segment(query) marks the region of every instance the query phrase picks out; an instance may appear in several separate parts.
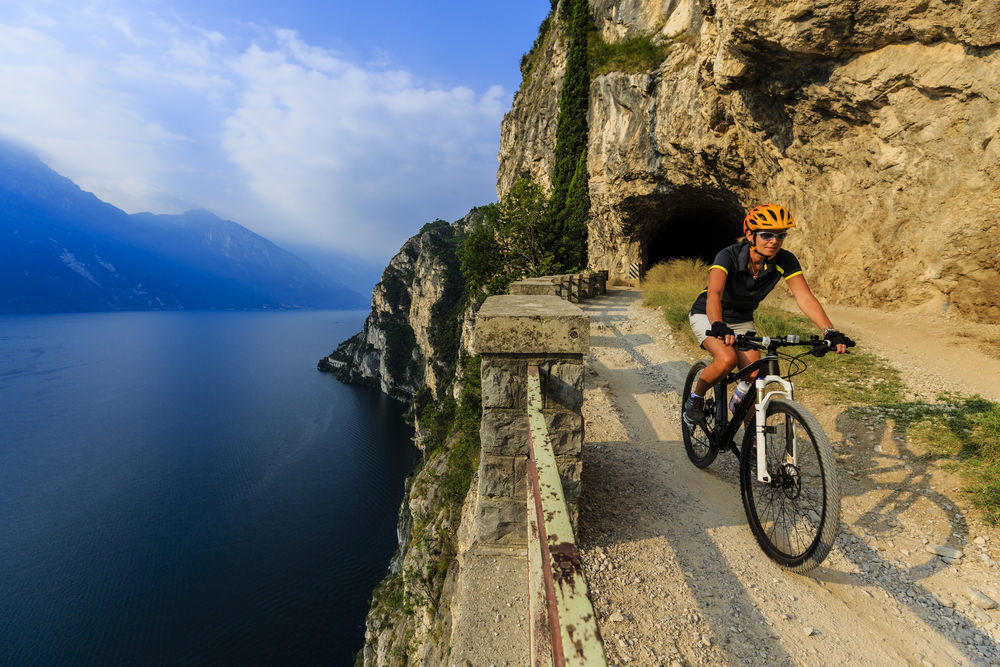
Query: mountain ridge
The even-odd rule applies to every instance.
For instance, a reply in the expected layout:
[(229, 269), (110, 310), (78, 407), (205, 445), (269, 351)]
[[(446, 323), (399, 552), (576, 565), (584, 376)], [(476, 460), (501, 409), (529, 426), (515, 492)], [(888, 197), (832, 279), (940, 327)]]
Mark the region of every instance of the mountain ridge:
[(9, 142), (0, 143), (0, 312), (114, 311), (121, 310), (364, 308), (368, 300), (326, 276), (300, 258), (237, 223), (219, 217), (201, 208), (179, 214), (127, 213), (89, 193), (45, 165), (36, 155)]

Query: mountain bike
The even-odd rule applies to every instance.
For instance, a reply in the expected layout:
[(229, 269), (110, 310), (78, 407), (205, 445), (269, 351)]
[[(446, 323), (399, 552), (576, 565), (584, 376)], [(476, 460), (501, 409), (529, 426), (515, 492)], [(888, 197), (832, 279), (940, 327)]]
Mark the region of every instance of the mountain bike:
[[(839, 527), (841, 492), (833, 451), (823, 430), (814, 416), (793, 398), (794, 385), (789, 379), (805, 370), (807, 356), (821, 356), (832, 349), (828, 342), (815, 335), (805, 341), (798, 336), (762, 337), (750, 332), (736, 336), (736, 347), (742, 350), (758, 349), (764, 353), (759, 360), (729, 374), (717, 383), (704, 398), (705, 420), (693, 427), (681, 420), (685, 448), (692, 463), (699, 468), (708, 467), (722, 450), (731, 451), (738, 458), (741, 495), (749, 525), (758, 543), (767, 556), (786, 569), (797, 572), (807, 571), (819, 565), (830, 552)], [(728, 388), (743, 379), (751, 382), (750, 388), (729, 417)], [(703, 358), (693, 365), (686, 378), (683, 396), (687, 397), (712, 358)], [(795, 356), (778, 350), (796, 345), (810, 348)], [(778, 362), (783, 359), (788, 362), (788, 372), (782, 375)], [(736, 444), (739, 428), (745, 425), (741, 446)]]

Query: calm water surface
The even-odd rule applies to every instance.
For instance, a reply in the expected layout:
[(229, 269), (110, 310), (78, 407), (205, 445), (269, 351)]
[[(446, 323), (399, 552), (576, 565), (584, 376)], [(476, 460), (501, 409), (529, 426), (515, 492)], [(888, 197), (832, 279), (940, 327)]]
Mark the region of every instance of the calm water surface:
[(361, 328), (364, 312), (223, 313), (198, 312), (0, 316), (0, 665), (347, 665), (363, 641), (363, 621), (371, 591), (383, 574), (396, 544), (396, 514), (414, 454), (399, 404), (372, 390), (348, 386), (314, 370), (317, 359)]

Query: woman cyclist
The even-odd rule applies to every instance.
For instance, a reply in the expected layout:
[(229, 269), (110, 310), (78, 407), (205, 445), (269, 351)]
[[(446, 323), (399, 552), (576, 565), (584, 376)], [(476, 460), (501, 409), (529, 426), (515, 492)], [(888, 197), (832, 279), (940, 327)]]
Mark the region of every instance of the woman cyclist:
[(704, 421), (704, 397), (707, 391), (739, 363), (740, 369), (759, 359), (761, 354), (757, 350), (739, 351), (733, 347), (736, 333), (745, 333), (754, 329), (753, 314), (759, 304), (783, 278), (802, 312), (822, 331), (824, 337), (839, 354), (844, 353), (850, 340), (835, 328), (805, 281), (799, 262), (792, 253), (782, 248), (783, 240), (795, 223), (787, 210), (777, 205), (761, 205), (750, 210), (743, 221), (744, 240), (721, 250), (711, 266), (707, 288), (699, 294), (690, 311), (689, 318), (692, 329), (701, 344), (713, 357), (713, 362), (705, 368), (685, 404), (683, 418), (690, 426)]

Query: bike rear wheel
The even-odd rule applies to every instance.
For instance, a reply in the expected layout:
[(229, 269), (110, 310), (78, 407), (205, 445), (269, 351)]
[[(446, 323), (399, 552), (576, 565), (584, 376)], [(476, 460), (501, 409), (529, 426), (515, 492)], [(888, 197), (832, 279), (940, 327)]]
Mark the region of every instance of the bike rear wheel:
[(717, 409), (717, 392), (715, 387), (705, 395), (704, 407), (705, 421), (703, 425), (690, 426), (683, 420), (684, 404), (698, 380), (701, 374), (711, 362), (711, 358), (703, 358), (694, 364), (687, 375), (682, 396), (681, 415), (681, 421), (684, 444), (688, 457), (694, 465), (700, 468), (705, 468), (713, 462), (718, 454), (718, 450), (714, 442), (714, 434), (717, 427), (716, 421)]
[(746, 429), (740, 463), (741, 493), (750, 528), (765, 554), (784, 568), (798, 572), (807, 571), (819, 565), (829, 553), (839, 528), (841, 503), (841, 492), (833, 453), (826, 436), (815, 417), (799, 404), (791, 400), (776, 398), (768, 404), (765, 422), (766, 460), (771, 483), (757, 482), (757, 457), (754, 422)]

